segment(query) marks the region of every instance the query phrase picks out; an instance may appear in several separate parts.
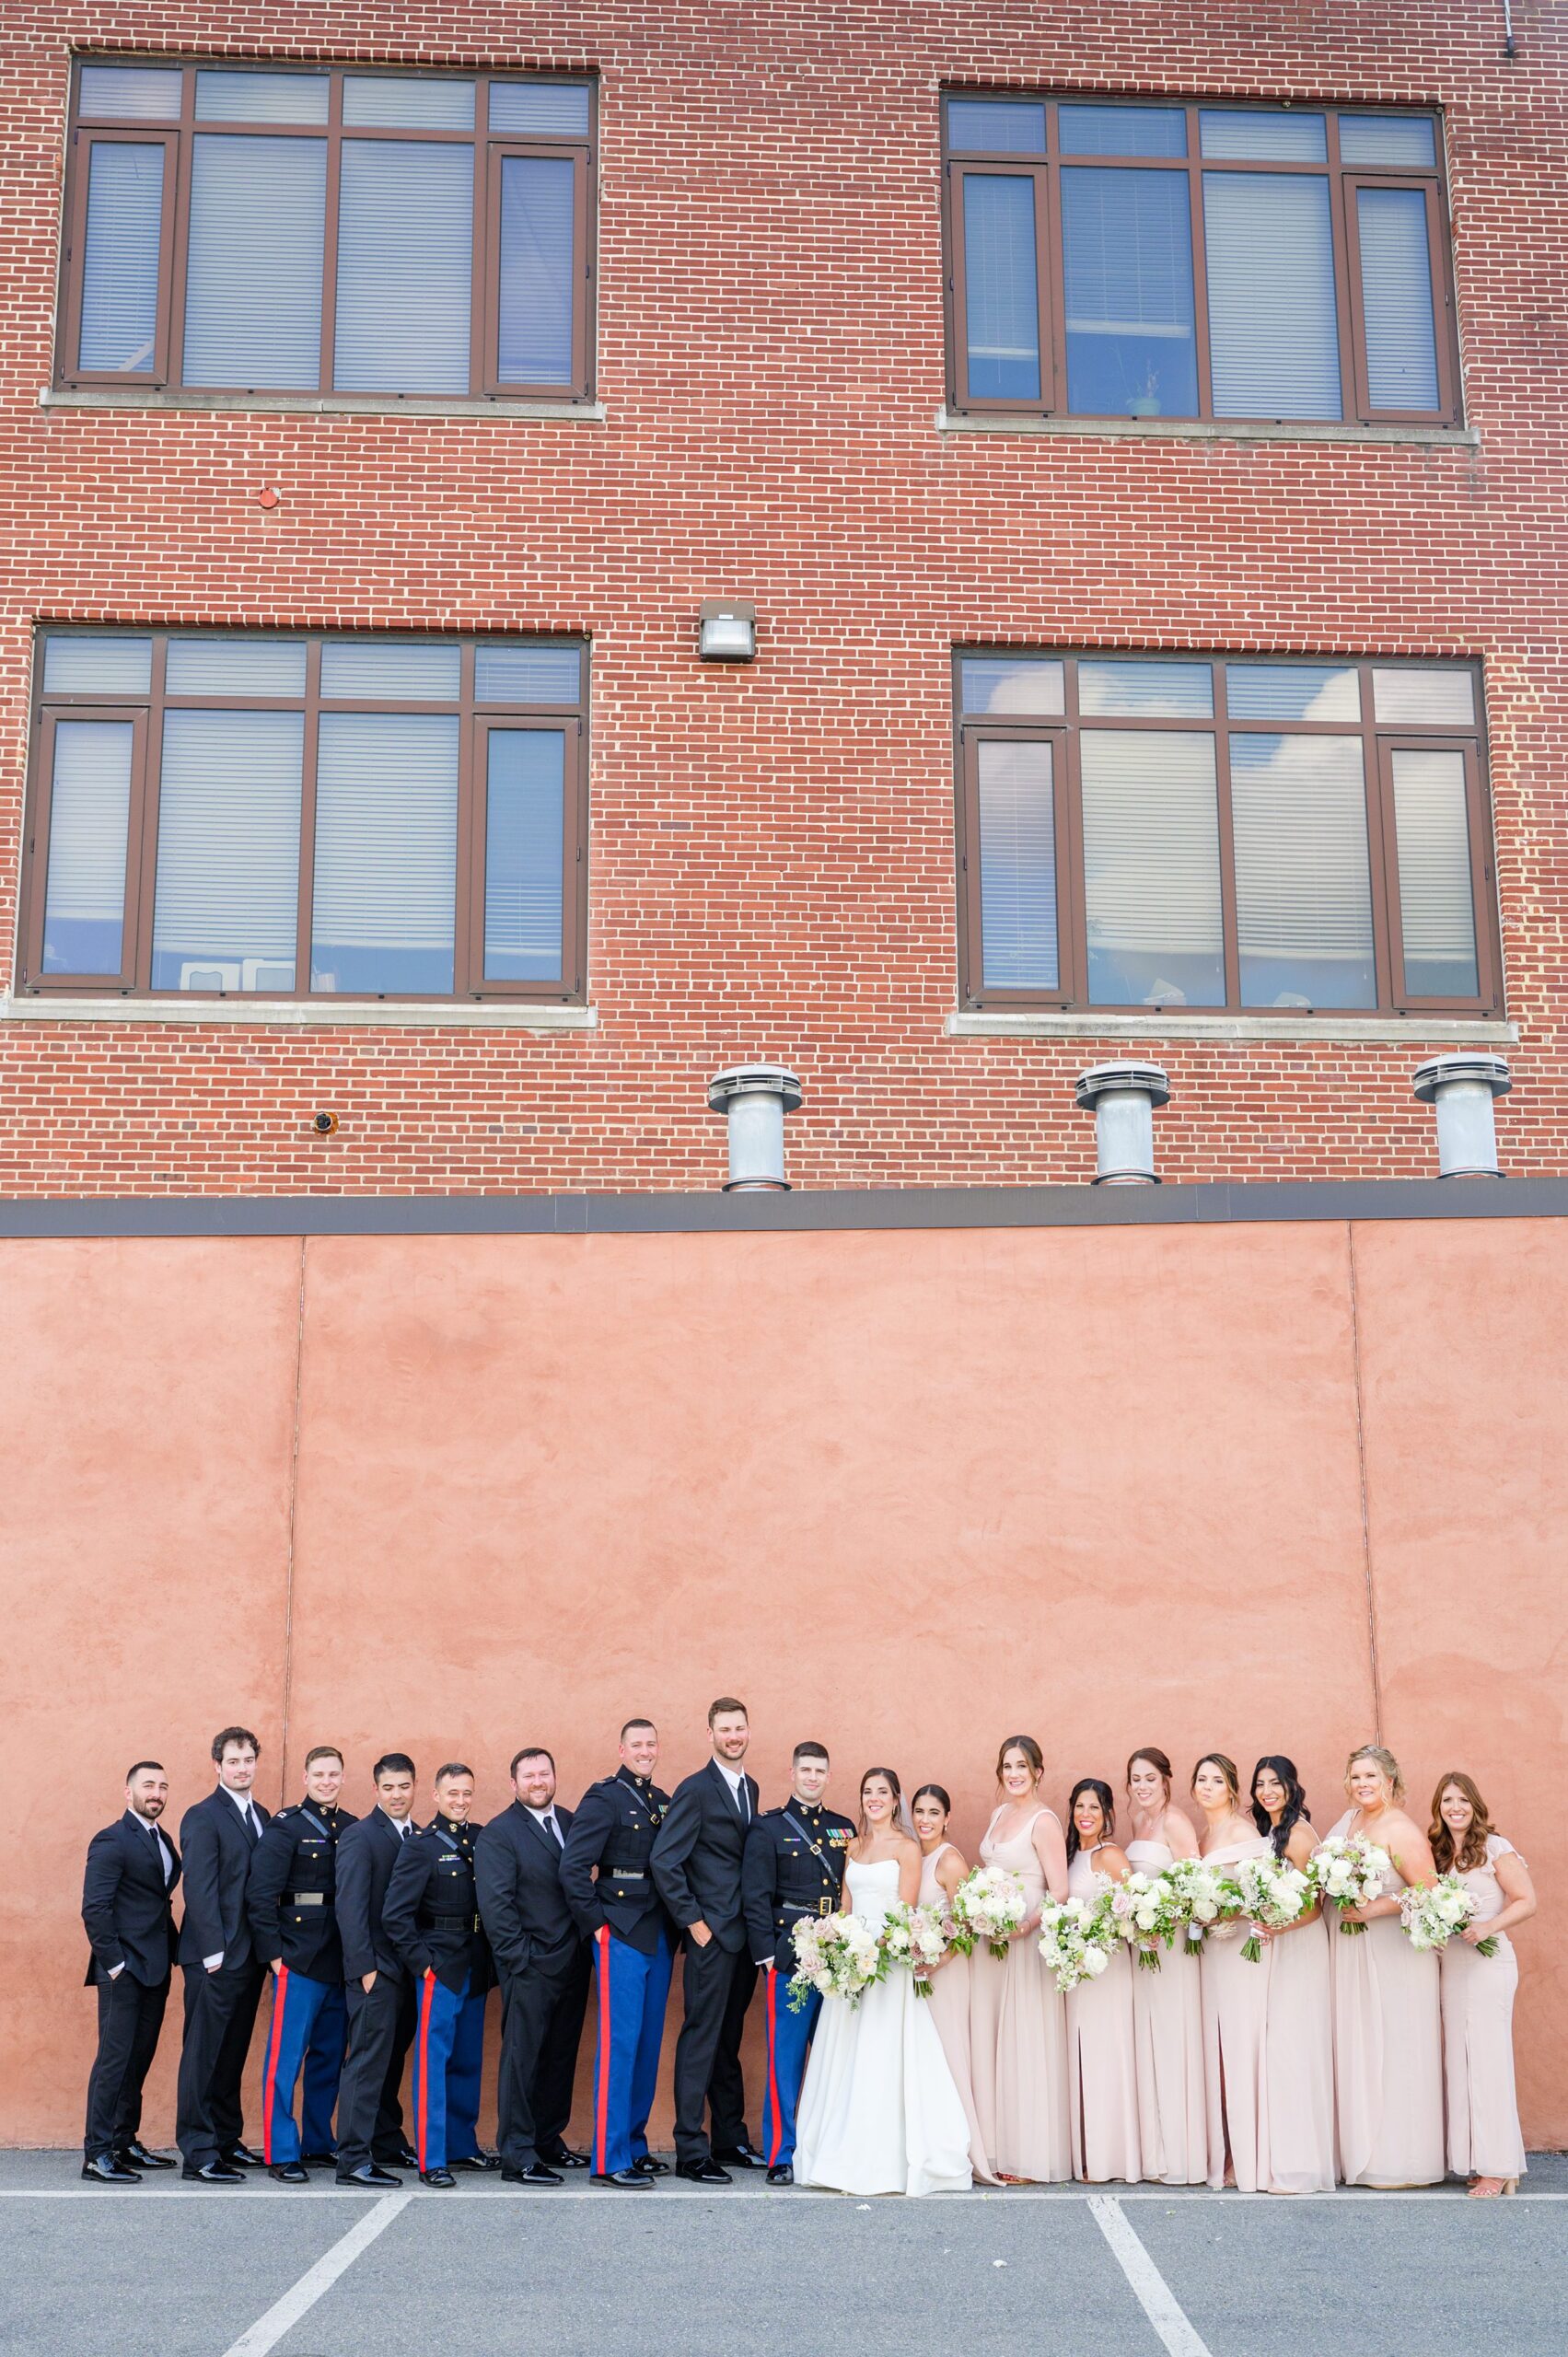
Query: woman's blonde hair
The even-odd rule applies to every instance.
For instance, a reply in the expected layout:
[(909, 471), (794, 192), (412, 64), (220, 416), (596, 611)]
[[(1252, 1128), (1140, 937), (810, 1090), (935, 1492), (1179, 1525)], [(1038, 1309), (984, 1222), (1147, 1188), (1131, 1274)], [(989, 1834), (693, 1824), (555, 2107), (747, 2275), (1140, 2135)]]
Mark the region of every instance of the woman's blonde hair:
[(1227, 1786), (1232, 1805), (1239, 1812), (1240, 1801), (1240, 1789), (1238, 1769), (1230, 1759), (1215, 1751), (1212, 1751), (1200, 1757), (1194, 1766), (1190, 1790), (1195, 1794), (1196, 1777), (1200, 1769), (1207, 1764), (1218, 1769)]
[[(1429, 1839), (1439, 1873), (1473, 1871), (1486, 1864), (1486, 1843), (1488, 1836), (1495, 1832), (1487, 1806), (1474, 1781), (1464, 1771), (1454, 1770), (1440, 1776), (1433, 1794)], [(1456, 1854), (1454, 1834), (1441, 1816), (1441, 1800), (1449, 1785), (1459, 1789), (1471, 1807), (1472, 1818)]]
[(1356, 1747), (1347, 1759), (1344, 1774), (1347, 1797), (1351, 1771), (1358, 1761), (1368, 1759), (1376, 1763), (1389, 1787), (1390, 1799), (1396, 1803), (1402, 1802), (1405, 1796), (1405, 1784), (1398, 1760), (1387, 1747), (1375, 1744), (1367, 1744)]

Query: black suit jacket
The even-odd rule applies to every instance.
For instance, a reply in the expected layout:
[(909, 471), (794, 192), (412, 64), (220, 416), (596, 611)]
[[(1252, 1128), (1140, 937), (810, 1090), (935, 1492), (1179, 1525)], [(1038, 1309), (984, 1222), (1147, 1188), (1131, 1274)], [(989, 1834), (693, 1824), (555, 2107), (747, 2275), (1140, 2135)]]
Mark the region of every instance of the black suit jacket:
[[(519, 1973), (537, 1958), (543, 1960), (579, 1943), (583, 1936), (561, 1885), (562, 1847), (520, 1802), (515, 1802), (481, 1829), (475, 1843), (475, 1875), (479, 1909), (497, 1967), (502, 1973)], [(563, 1837), (570, 1830), (574, 1812), (557, 1805), (554, 1811)]]
[(118, 1820), (94, 1836), (87, 1850), (81, 1913), (91, 1948), (85, 1985), (122, 1965), (134, 1980), (155, 1988), (169, 1978), (175, 1942), (172, 1900), (182, 1865), (171, 1837), (164, 1835), (174, 1860), (173, 1876), (166, 1885), (160, 1854), (145, 1820), (128, 1809)]
[(749, 1774), (744, 1779), (750, 1799), (749, 1816), (744, 1817), (717, 1764), (712, 1759), (678, 1787), (653, 1847), (651, 1863), (655, 1882), (668, 1910), (683, 1929), (702, 1919), (726, 1950), (739, 1951), (747, 1943), (742, 1890), (742, 1860), (747, 1829), (759, 1812), (759, 1787)]
[[(344, 1981), (357, 1981), (373, 1969), (400, 1983), (408, 1976), (384, 1929), (382, 1916), (387, 1889), (403, 1839), (379, 1805), (343, 1829), (336, 1848), (336, 1920), (342, 1945)], [(412, 1837), (420, 1829), (411, 1822)]]
[[(186, 1812), (180, 1825), (180, 1846), (183, 1855), (185, 1912), (179, 1943), (179, 1962), (200, 1968), (205, 1957), (223, 1951), (225, 1968), (236, 1968), (251, 1961), (253, 1954), (246, 1901), (250, 1861), (257, 1844), (250, 1840), (232, 1798), (219, 1787)], [(270, 1820), (268, 1810), (252, 1801), (256, 1819), (263, 1829)]]

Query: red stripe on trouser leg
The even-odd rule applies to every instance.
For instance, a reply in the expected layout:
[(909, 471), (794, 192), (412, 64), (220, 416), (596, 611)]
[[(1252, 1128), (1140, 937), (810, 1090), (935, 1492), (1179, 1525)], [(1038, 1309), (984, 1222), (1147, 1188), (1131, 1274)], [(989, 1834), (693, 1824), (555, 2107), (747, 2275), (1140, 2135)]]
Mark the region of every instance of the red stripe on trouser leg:
[(424, 2172), (426, 2166), (428, 2081), (429, 2072), (428, 2040), (432, 1998), (435, 1980), (434, 1971), (426, 1971), (421, 1989), (418, 2042), (419, 2094), (416, 2116), (416, 2144), (420, 2171)]
[(273, 1999), (262, 2087), (262, 2128), (263, 2159), (270, 2167), (273, 2163), (273, 2125), (275, 2097), (275, 2085), (283, 2021), (286, 2000), (288, 1968), (280, 1963), (274, 1976)]
[(776, 1969), (770, 1966), (766, 1970), (766, 1995), (769, 2089), (772, 2108), (772, 2132), (768, 2157), (770, 2165), (776, 2165), (783, 2140), (783, 2129), (776, 2066)]
[(596, 2073), (595, 2141), (598, 2172), (602, 2176), (606, 2169), (608, 2100), (610, 2055), (610, 2021), (609, 1975), (610, 1932), (607, 1925), (598, 1933), (598, 2030)]

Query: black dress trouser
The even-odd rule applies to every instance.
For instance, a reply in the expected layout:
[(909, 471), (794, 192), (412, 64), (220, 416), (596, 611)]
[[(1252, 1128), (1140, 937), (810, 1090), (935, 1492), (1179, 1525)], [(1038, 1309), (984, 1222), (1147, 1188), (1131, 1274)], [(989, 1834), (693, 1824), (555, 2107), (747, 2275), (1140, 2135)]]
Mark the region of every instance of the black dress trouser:
[(186, 2165), (200, 2168), (228, 2154), (243, 2141), (241, 2084), (266, 1968), (253, 1957), (236, 1968), (223, 1966), (209, 1974), (200, 1963), (184, 1967), (184, 2036), (177, 2093), (177, 2140)]
[(139, 2136), (143, 2087), (157, 2049), (170, 1984), (168, 1976), (152, 1987), (137, 1980), (126, 1966), (111, 1980), (100, 1965), (97, 1974), (99, 2024), (98, 2049), (87, 2088), (84, 2151), (88, 2160), (122, 2147)]
[[(703, 1948), (686, 1939), (684, 1968), (684, 2022), (677, 2042), (674, 2063), (675, 2141), (678, 2163), (701, 2160), (714, 2151), (733, 2149), (749, 2143), (739, 2050), (745, 2016), (756, 1985), (757, 1968), (746, 1948), (726, 1950), (715, 1936)], [(703, 2126), (704, 2106), (711, 2119), (711, 2140)]]
[(505, 2167), (523, 2168), (561, 2151), (571, 2113), (575, 2079), (591, 1969), (590, 1944), (575, 1937), (559, 1947), (534, 1953), (524, 1970), (502, 1976), (503, 2020), (498, 2084), (498, 2147)]
[(339, 2087), (336, 2119), (339, 2171), (399, 2159), (406, 2142), (401, 2096), (403, 2071), (417, 2016), (415, 1984), (407, 1975), (396, 1980), (380, 1970), (368, 1992), (357, 1979), (347, 1982), (348, 2049)]

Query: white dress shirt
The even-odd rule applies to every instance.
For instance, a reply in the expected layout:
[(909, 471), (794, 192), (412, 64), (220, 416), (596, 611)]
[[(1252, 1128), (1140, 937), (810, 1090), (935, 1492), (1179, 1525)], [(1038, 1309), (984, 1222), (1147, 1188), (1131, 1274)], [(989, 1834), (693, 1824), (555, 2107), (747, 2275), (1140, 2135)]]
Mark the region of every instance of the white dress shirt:
[(747, 1823), (750, 1823), (751, 1812), (749, 1793), (746, 1782), (744, 1768), (733, 1768), (714, 1755), (714, 1764), (727, 1783), (740, 1813)]
[(528, 1814), (547, 1831), (552, 1836), (558, 1845), (563, 1849), (564, 1838), (555, 1814), (555, 1804), (552, 1803), (547, 1808), (540, 1809), (525, 1804)]
[[(220, 1783), (217, 1789), (225, 1794), (239, 1813), (248, 1829), (260, 1838), (261, 1828), (249, 1792), (240, 1793)], [(215, 1955), (203, 1958), (205, 1968), (210, 1971), (222, 1966), (225, 1951), (220, 1950)]]

